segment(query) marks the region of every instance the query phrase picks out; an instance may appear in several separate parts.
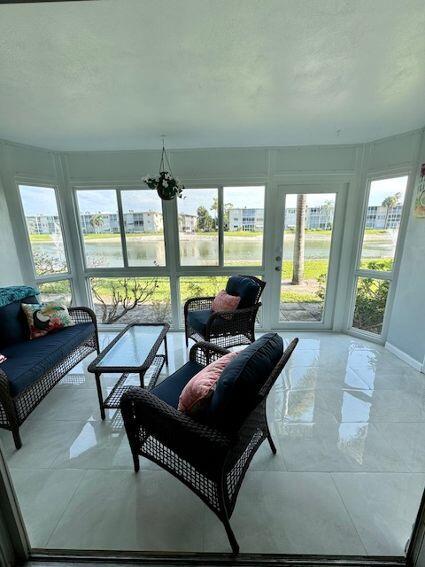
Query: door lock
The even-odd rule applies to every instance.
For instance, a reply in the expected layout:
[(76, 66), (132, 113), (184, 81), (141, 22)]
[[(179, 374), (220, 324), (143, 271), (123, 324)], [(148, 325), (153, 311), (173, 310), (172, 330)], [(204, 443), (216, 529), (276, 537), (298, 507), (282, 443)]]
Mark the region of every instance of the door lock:
[(281, 261), (281, 257), (280, 256), (276, 256), (275, 260), (278, 262)]

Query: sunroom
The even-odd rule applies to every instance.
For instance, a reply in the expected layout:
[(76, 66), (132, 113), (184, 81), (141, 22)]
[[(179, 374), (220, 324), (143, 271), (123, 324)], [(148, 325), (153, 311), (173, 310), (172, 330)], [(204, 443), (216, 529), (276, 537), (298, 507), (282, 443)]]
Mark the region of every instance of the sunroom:
[(348, 5), (344, 2), (228, 2), (108, 1), (9, 3), (1, 6), (0, 181), (0, 547), (5, 565), (43, 561), (166, 564), (423, 565), (425, 458), (425, 219), (424, 6), (416, 1)]

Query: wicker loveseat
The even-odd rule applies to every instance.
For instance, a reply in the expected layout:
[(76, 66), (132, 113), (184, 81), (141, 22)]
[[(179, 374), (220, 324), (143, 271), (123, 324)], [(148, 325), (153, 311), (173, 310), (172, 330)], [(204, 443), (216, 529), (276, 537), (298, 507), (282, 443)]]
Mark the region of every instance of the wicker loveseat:
[[(19, 427), (59, 380), (78, 363), (94, 350), (99, 351), (98, 334), (95, 314), (90, 309), (83, 307), (70, 307), (69, 312), (76, 324), (34, 340), (30, 340), (27, 322), (20, 303), (39, 303), (31, 287), (27, 292), (32, 294), (10, 302), (0, 308), (0, 353), (7, 357), (6, 361), (0, 364), (0, 427), (12, 431), (16, 448), (19, 449), (22, 445), (19, 431)], [(7, 288), (12, 292), (16, 288)], [(0, 288), (4, 292), (6, 288)], [(22, 287), (18, 289), (22, 292)]]
[(212, 305), (215, 297), (200, 297), (188, 299), (184, 306), (185, 334), (187, 347), (189, 340), (211, 342), (225, 348), (240, 345), (247, 345), (255, 341), (255, 324), (258, 311), (261, 305), (260, 299), (266, 283), (254, 276), (246, 275), (234, 275), (229, 278), (226, 287), (226, 291), (229, 295), (240, 296), (240, 302), (237, 310), (222, 312), (212, 312)]
[(227, 392), (227, 407), (222, 402), (217, 405), (215, 398), (221, 387), (227, 389), (229, 385), (229, 365), (220, 377), (204, 419), (195, 419), (177, 410), (179, 395), (189, 380), (205, 366), (230, 352), (211, 343), (199, 342), (191, 348), (189, 362), (150, 391), (137, 387), (129, 389), (122, 397), (121, 410), (133, 458), (135, 471), (139, 471), (139, 456), (143, 456), (160, 465), (186, 485), (214, 512), (223, 523), (233, 552), (238, 553), (239, 547), (229, 521), (235, 507), (237, 496), (246, 472), (253, 457), (262, 442), (267, 439), (274, 454), (276, 449), (269, 430), (266, 414), (267, 395), (290, 357), (299, 339), (294, 339), (284, 351), (282, 339), (276, 333), (269, 333), (245, 349), (232, 363), (240, 375)]

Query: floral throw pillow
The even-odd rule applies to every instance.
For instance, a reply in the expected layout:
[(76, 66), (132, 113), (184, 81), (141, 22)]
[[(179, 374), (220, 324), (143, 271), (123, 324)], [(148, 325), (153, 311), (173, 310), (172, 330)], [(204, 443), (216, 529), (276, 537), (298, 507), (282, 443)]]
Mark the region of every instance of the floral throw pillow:
[(41, 305), (37, 304), (28, 304), (22, 303), (22, 308), (27, 318), (30, 331), (30, 339), (35, 339), (63, 328), (75, 325), (75, 323), (71, 317), (66, 306), (60, 303), (54, 302), (49, 302)]

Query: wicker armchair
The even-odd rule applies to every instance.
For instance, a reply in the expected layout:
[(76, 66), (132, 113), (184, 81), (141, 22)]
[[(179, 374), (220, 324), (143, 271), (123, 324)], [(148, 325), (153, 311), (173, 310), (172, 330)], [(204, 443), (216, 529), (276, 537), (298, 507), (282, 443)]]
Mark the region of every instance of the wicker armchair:
[[(133, 458), (135, 472), (139, 471), (139, 456), (143, 456), (158, 464), (176, 477), (198, 495), (223, 523), (233, 552), (238, 554), (239, 546), (229, 521), (235, 507), (237, 496), (246, 472), (253, 457), (262, 442), (267, 439), (273, 454), (277, 452), (269, 430), (266, 414), (267, 395), (286, 364), (296, 346), (298, 339), (294, 339), (284, 352), (258, 394), (257, 404), (237, 432), (222, 431), (201, 423), (180, 412), (145, 389), (134, 387), (124, 394), (121, 401), (121, 410)], [(190, 363), (194, 362), (204, 366), (226, 354), (228, 351), (218, 346), (198, 341), (190, 350)]]
[[(210, 342), (226, 348), (239, 345), (247, 345), (255, 341), (255, 324), (258, 311), (261, 305), (260, 298), (266, 284), (267, 283), (253, 276), (239, 276), (250, 280), (256, 284), (258, 290), (255, 300), (251, 306), (237, 309), (233, 311), (219, 312), (211, 312), (214, 297), (201, 297), (188, 299), (184, 306), (184, 314), (186, 346), (188, 346), (189, 340)], [(199, 319), (202, 321), (202, 326), (195, 325), (192, 319), (193, 314), (198, 314)]]
[[(5, 372), (0, 367), (0, 427), (11, 431), (17, 449), (21, 448), (22, 444), (19, 428), (25, 420), (61, 378), (89, 354), (95, 350), (99, 353), (99, 346), (96, 316), (91, 309), (84, 307), (72, 307), (68, 310), (76, 324), (83, 323), (90, 323), (94, 326), (91, 334), (87, 336), (61, 360), (44, 374), (15, 397), (11, 396), (9, 380)], [(43, 341), (43, 338), (37, 340)]]

